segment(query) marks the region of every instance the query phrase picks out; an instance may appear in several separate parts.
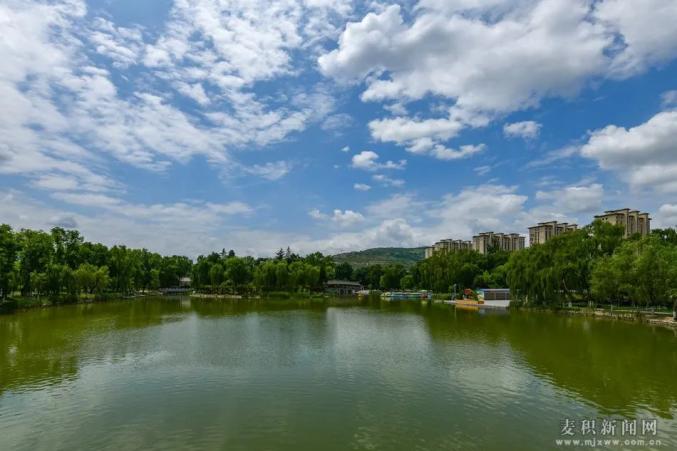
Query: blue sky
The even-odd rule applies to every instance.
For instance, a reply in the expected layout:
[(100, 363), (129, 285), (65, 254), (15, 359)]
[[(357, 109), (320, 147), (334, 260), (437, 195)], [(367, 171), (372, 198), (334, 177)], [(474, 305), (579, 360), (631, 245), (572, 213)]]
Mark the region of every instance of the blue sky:
[(675, 0), (416, 0), (400, 2), (335, 0), (166, 0), (146, 2), (127, 0), (5, 0), (0, 7), (0, 220), (18, 228), (77, 227), (90, 240), (195, 256), (221, 247), (263, 257), (289, 245), (298, 252), (336, 252), (380, 246), (420, 246), (445, 238), (468, 238), (480, 231), (527, 232), (528, 225), (551, 219), (586, 224), (602, 210), (627, 207), (650, 211), (656, 226), (677, 226), (677, 15)]

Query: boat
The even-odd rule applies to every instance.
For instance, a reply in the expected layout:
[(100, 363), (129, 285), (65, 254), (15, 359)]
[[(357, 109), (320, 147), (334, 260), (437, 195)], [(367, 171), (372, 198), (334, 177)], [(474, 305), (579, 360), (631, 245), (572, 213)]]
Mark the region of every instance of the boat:
[(451, 300), (443, 301), (447, 304), (456, 306), (457, 309), (478, 311), (480, 309), (507, 309), (510, 305), (510, 289), (482, 289), (475, 292), (471, 290), (465, 290), (464, 299), (456, 300)]
[(391, 292), (385, 292), (381, 294), (381, 299), (389, 302), (400, 301), (428, 301), (432, 300), (432, 292), (428, 291), (395, 291)]
[(459, 300), (448, 300), (444, 301), (445, 304), (450, 305), (454, 305), (458, 308), (465, 309), (470, 309), (474, 310), (483, 309), (489, 309), (493, 308), (500, 309), (505, 309), (509, 308), (510, 300), (500, 300), (482, 301), (466, 299)]

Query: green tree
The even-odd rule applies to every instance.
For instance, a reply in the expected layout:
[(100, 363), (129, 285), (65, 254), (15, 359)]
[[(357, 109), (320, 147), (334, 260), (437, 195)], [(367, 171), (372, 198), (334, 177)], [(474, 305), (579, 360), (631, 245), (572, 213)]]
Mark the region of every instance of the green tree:
[(52, 237), (45, 232), (29, 230), (24, 229), (19, 232), (18, 240), (20, 249), (18, 257), (19, 259), (19, 274), (22, 294), (27, 295), (36, 287), (32, 287), (32, 279), (31, 275), (34, 273), (44, 273), (52, 260), (54, 252)]
[(9, 225), (2, 224), (0, 227), (0, 299), (6, 299), (14, 288), (15, 276), (14, 274), (17, 260), (17, 255), (19, 248), (17, 238)]
[(78, 268), (74, 273), (75, 280), (79, 291), (84, 291), (88, 293), (92, 293), (96, 285), (96, 273), (98, 269), (95, 266), (88, 263), (84, 263), (78, 267)]
[(211, 266), (209, 270), (209, 275), (210, 283), (214, 288), (219, 286), (223, 282), (224, 271), (222, 265), (217, 263)]
[(396, 289), (400, 288), (400, 282), (404, 276), (406, 272), (403, 266), (399, 264), (392, 264), (386, 266), (381, 277), (380, 282), (381, 289), (388, 290)]
[(231, 281), (236, 291), (238, 290), (251, 281), (252, 273), (247, 259), (233, 256), (228, 258), (226, 262), (226, 278)]
[(347, 261), (335, 266), (335, 277), (339, 280), (352, 280), (353, 274), (353, 267)]
[(111, 283), (111, 279), (109, 273), (109, 268), (106, 266), (102, 266), (97, 269), (95, 274), (94, 285), (94, 292), (98, 294), (102, 293), (109, 287)]
[(80, 248), (84, 241), (78, 230), (66, 230), (60, 227), (54, 227), (51, 231), (52, 240), (54, 244), (54, 262), (62, 265), (66, 265), (73, 269), (77, 268), (82, 261), (82, 256), (80, 252)]
[(414, 277), (410, 274), (406, 274), (400, 281), (400, 287), (405, 290), (411, 290), (411, 289), (415, 288), (415, 282)]

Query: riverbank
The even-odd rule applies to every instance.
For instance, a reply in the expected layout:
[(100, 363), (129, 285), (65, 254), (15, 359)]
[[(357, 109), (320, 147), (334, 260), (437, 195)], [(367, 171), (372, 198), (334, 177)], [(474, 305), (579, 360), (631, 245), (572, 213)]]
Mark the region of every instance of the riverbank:
[[(677, 321), (672, 320), (672, 313), (667, 311), (661, 312), (652, 312), (618, 307), (614, 308), (566, 307), (558, 308), (539, 306), (527, 306), (514, 301), (510, 308), (515, 310), (534, 311), (548, 311), (556, 314), (565, 315), (594, 317), (602, 319), (644, 323), (650, 325), (666, 327), (677, 329)], [(40, 308), (48, 308), (69, 305), (110, 302), (120, 300), (130, 300), (155, 297), (164, 297), (158, 292), (141, 292), (129, 295), (122, 295), (118, 293), (110, 293), (95, 295), (87, 294), (76, 297), (62, 296), (57, 298), (39, 297), (15, 297), (0, 303), (0, 314), (10, 314), (14, 312)], [(264, 294), (247, 295), (192, 293), (188, 296), (191, 300), (204, 301), (250, 302), (296, 300), (316, 303), (328, 303), (332, 305), (359, 303), (359, 299), (351, 297), (335, 297), (322, 293), (269, 292)], [(436, 296), (431, 304), (440, 304), (440, 296)], [(364, 298), (365, 303), (370, 298)]]
[(677, 329), (677, 321), (673, 320), (672, 313), (667, 311), (663, 312), (653, 312), (620, 308), (613, 309), (607, 308), (573, 307), (558, 308), (527, 306), (517, 304), (514, 308), (529, 311), (550, 311), (557, 314), (564, 315), (593, 317), (601, 319), (616, 320), (628, 322), (636, 322), (672, 328)]
[(161, 294), (157, 292), (146, 292), (124, 295), (117, 293), (91, 294), (69, 295), (62, 295), (55, 297), (43, 296), (39, 297), (23, 296), (15, 296), (0, 302), (0, 314), (33, 309), (57, 307), (60, 306), (107, 302), (119, 300), (130, 300), (145, 297), (160, 296)]
[[(118, 293), (110, 293), (94, 295), (84, 294), (77, 296), (70, 296), (64, 295), (57, 297), (29, 297), (15, 296), (5, 301), (0, 302), (0, 314), (10, 314), (16, 312), (34, 309), (47, 308), (70, 305), (86, 304), (139, 299), (144, 298), (151, 298), (176, 297), (154, 291), (150, 292), (139, 292), (127, 295), (122, 295)], [(244, 302), (259, 301), (276, 301), (295, 300), (328, 303), (335, 305), (349, 303), (356, 303), (360, 300), (356, 297), (337, 297), (322, 293), (269, 292), (264, 294), (246, 295), (222, 294), (192, 293), (185, 295), (181, 295), (197, 301), (240, 301)]]

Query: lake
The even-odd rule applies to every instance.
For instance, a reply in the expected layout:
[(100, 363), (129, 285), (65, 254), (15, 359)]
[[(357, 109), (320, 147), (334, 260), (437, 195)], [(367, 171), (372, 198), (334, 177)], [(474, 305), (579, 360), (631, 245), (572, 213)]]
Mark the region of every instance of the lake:
[[(286, 301), (226, 302), (166, 298), (56, 307), (0, 316), (0, 450), (146, 449), (303, 450), (554, 449), (568, 420), (577, 438), (602, 438), (602, 420), (616, 419), (615, 439), (660, 440), (660, 449), (677, 449), (677, 331), (640, 324), (530, 312), (490, 314), (456, 311), (452, 306), (372, 303), (348, 305)], [(636, 435), (621, 436), (622, 420), (638, 420)], [(595, 418), (595, 437), (589, 428), (584, 436), (580, 425)], [(656, 433), (642, 434), (642, 420), (656, 425)]]

